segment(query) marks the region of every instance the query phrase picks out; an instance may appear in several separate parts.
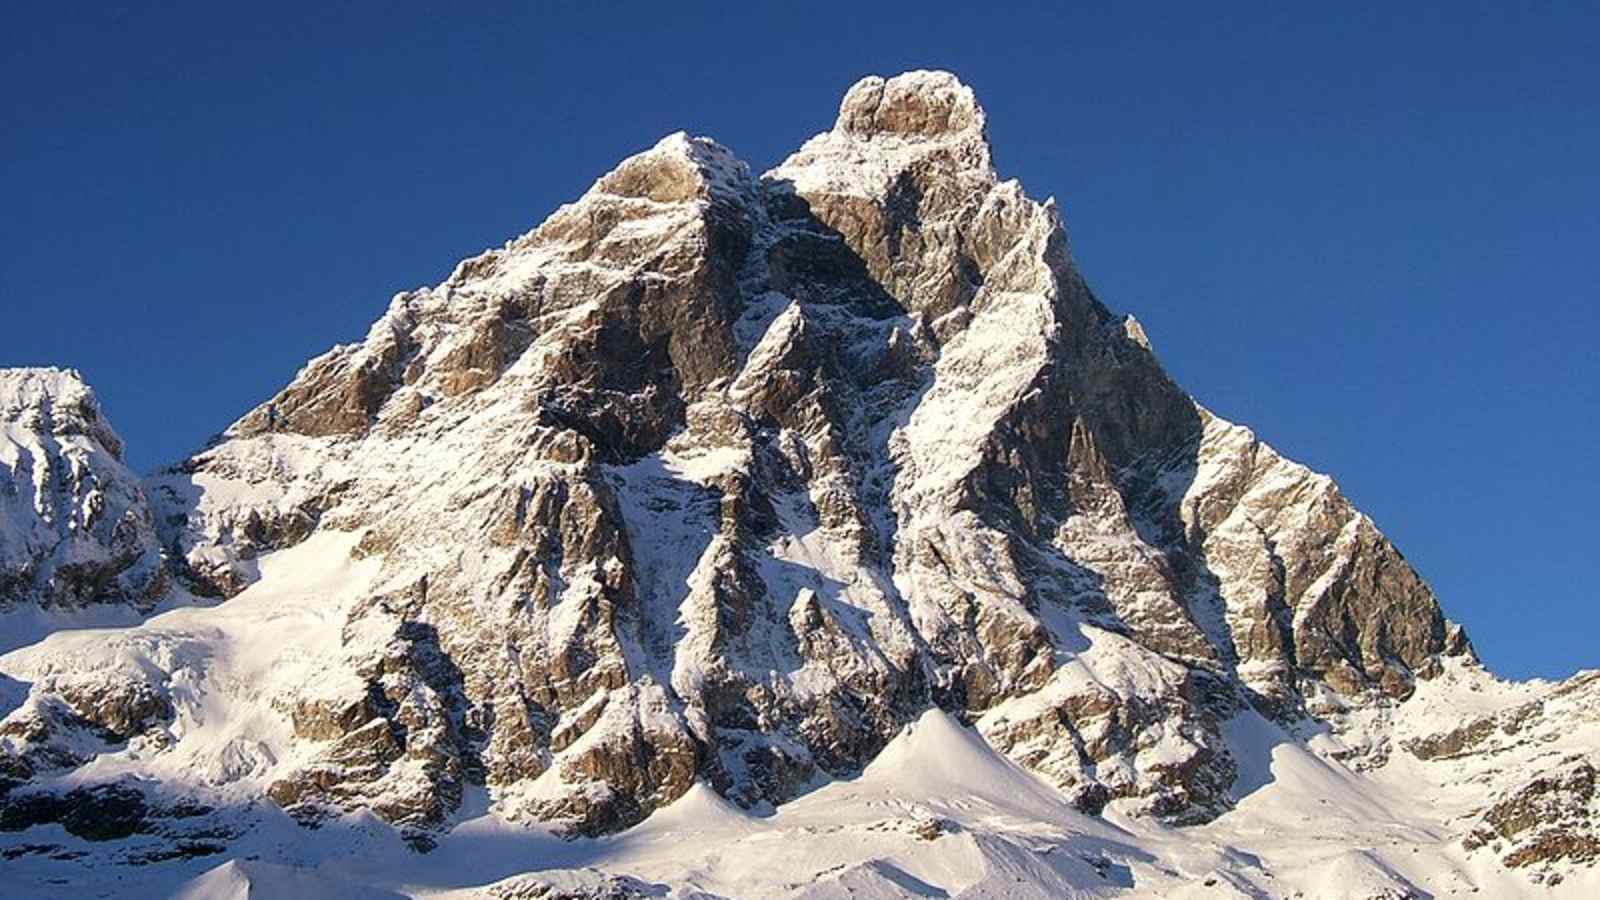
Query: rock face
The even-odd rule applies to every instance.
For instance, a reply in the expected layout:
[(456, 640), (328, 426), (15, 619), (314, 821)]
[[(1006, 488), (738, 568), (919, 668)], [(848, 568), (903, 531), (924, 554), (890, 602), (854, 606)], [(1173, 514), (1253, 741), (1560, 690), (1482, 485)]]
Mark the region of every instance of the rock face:
[(76, 371), (51, 369), (0, 369), (0, 613), (26, 603), (57, 609), (75, 609), (98, 603), (128, 603), (144, 609), (153, 606), (167, 586), (152, 516), (139, 481), (122, 463), (122, 442), (103, 417), (97, 399)]
[[(1114, 809), (1177, 824), (1205, 823), (1233, 806), (1242, 765), (1225, 723), (1256, 712), (1297, 736), (1332, 735), (1351, 769), (1383, 767), (1412, 694), (1443, 673), (1477, 672), (1471, 646), (1403, 556), (1333, 485), (1198, 405), (1166, 376), (1139, 324), (1102, 306), (1074, 265), (1058, 211), (995, 174), (981, 109), (970, 90), (946, 73), (916, 72), (851, 87), (834, 126), (760, 178), (714, 141), (678, 134), (627, 160), (530, 233), (460, 264), (442, 285), (397, 295), (363, 341), (327, 352), (203, 451), (147, 483), (173, 574), (195, 592), (230, 598), (257, 585), (264, 556), (342, 532), (372, 575), (318, 590), (330, 647), (311, 676), (269, 698), (279, 728), (208, 745), (206, 765), (309, 823), (367, 808), (427, 846), (480, 787), (500, 815), (594, 835), (632, 826), (702, 782), (745, 809), (782, 805), (827, 778), (852, 776), (930, 707), (952, 714), (1091, 815)], [(8, 430), (53, 439), (50, 467), (10, 456), (9, 510), (27, 498), (33, 525), (0, 533), (11, 597), (63, 604), (116, 596), (147, 605), (162, 587), (151, 515), (117, 461), (118, 443), (75, 378), (7, 375)], [(82, 720), (125, 740), (188, 714), (126, 698), (104, 709), (42, 679), (6, 722), (17, 772), (76, 764), (56, 734)], [(1469, 753), (1503, 722), (1406, 738), (1418, 760)], [(1576, 768), (1528, 787), (1536, 797), (1593, 798)], [(1517, 795), (1481, 826), (1510, 841), (1533, 800)], [(160, 695), (190, 669), (143, 669)]]
[(1107, 311), (1074, 268), (1057, 211), (997, 177), (974, 94), (948, 74), (864, 79), (845, 96), (836, 126), (760, 179), (715, 142), (676, 134), (621, 165), (531, 233), (460, 265), (443, 285), (398, 296), (365, 340), (314, 359), (286, 389), (154, 486), (194, 586), (226, 594), (249, 583), (256, 554), (292, 545), (317, 529), (363, 530), (361, 552), (381, 556), (391, 589), (350, 608), (349, 642), (350, 694), (294, 706), (296, 734), (327, 748), (309, 768), (287, 774), (272, 796), (307, 815), (372, 796), (400, 769), (426, 787), (384, 816), (420, 827), (444, 821), (466, 780), (484, 780), (507, 811), (596, 833), (630, 825), (704, 778), (741, 805), (781, 804), (817, 777), (857, 771), (912, 717), (931, 704), (958, 714), (1096, 811), (1113, 798), (1174, 821), (1204, 820), (1225, 808), (1235, 768), (1217, 723), (1250, 704), (1292, 721), (1332, 695), (1351, 705), (1394, 704), (1466, 643), (1397, 551), (1333, 486), (1198, 406), (1166, 377), (1136, 323)]

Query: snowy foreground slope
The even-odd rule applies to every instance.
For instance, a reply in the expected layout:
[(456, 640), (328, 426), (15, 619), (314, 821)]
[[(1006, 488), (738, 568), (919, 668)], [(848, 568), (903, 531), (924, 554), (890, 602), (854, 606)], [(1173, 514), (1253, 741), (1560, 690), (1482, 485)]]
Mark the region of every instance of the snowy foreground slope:
[(0, 373), (0, 897), (1395, 897), (1600, 895), (1600, 674), (1556, 684), (1497, 681), (1404, 558), (1332, 484), (1199, 406), (1167, 378), (1139, 324), (1102, 306), (1073, 265), (1057, 210), (996, 175), (976, 98), (949, 74), (918, 72), (853, 86), (834, 126), (760, 178), (714, 141), (675, 134), (620, 165), (530, 233), (459, 265), (444, 284), (398, 295), (364, 340), (325, 353), (200, 453), (141, 482), (120, 464), (120, 443), (76, 374), (45, 369)]

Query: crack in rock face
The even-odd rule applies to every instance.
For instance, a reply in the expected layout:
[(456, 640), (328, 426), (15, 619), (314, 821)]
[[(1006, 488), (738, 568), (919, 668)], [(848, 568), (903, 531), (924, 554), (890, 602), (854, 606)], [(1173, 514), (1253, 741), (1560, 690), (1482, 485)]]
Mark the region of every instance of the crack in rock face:
[[(171, 580), (245, 621), (268, 597), (287, 642), (254, 686), (282, 727), (232, 736), (195, 763), (220, 785), (269, 799), (309, 825), (368, 809), (428, 847), (480, 792), (498, 814), (593, 836), (632, 826), (702, 783), (739, 807), (763, 810), (860, 771), (927, 709), (944, 710), (1093, 816), (1108, 809), (1182, 825), (1209, 822), (1233, 807), (1248, 767), (1226, 735), (1230, 720), (1258, 713), (1298, 739), (1332, 735), (1349, 767), (1380, 767), (1390, 756), (1389, 722), (1431, 678), (1477, 670), (1470, 643), (1401, 554), (1332, 484), (1197, 404), (1165, 374), (1140, 324), (1103, 306), (1076, 268), (1055, 202), (1038, 203), (994, 171), (982, 111), (971, 90), (946, 72), (865, 78), (846, 93), (835, 126), (760, 177), (715, 141), (677, 133), (624, 162), (532, 231), (460, 264), (443, 284), (397, 295), (363, 340), (331, 349), (201, 452), (140, 484), (119, 467), (120, 446), (93, 406), (7, 402), (10, 446), (3, 468), (9, 522), (30, 522), (26, 541), (3, 531), (5, 603), (123, 602), (145, 609)], [(84, 762), (86, 719), (107, 739), (148, 741), (154, 754), (183, 752), (188, 685), (244, 682), (242, 662), (169, 653), (155, 636), (139, 685), (97, 704), (42, 676), (0, 730), (13, 785)], [(1497, 725), (1403, 740), (1421, 761), (1471, 753)], [(79, 576), (49, 548), (73, 515), (91, 525)], [(273, 559), (305, 560), (293, 575), (272, 576)], [(9, 373), (0, 397), (29, 395)]]

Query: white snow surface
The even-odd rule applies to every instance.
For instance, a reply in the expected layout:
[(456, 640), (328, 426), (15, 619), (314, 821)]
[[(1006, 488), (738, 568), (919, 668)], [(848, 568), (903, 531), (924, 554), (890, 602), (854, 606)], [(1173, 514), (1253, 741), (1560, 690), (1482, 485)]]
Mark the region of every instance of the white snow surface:
[(353, 561), (348, 553), (358, 535), (323, 531), (295, 547), (261, 560), (262, 580), (220, 607), (184, 607), (151, 617), (137, 627), (81, 628), (57, 631), (41, 641), (0, 656), (0, 673), (43, 694), (59, 680), (104, 677), (148, 683), (170, 699), (178, 715), (162, 739), (174, 742), (169, 753), (133, 740), (120, 752), (102, 753), (68, 777), (88, 784), (114, 780), (122, 776), (153, 778), (179, 785), (204, 785), (218, 801), (246, 804), (260, 796), (275, 772), (281, 772), (305, 743), (294, 741), (281, 704), (303, 686), (329, 687), (340, 678), (354, 677), (339, 664), (345, 655), (339, 636), (344, 619), (340, 599), (357, 597), (376, 571), (376, 561)]

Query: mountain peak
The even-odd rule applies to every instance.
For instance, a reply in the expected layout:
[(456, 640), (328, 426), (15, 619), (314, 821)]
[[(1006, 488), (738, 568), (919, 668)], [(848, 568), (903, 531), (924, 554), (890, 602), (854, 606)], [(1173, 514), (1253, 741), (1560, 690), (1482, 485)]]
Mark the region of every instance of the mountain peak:
[(972, 90), (951, 73), (943, 71), (915, 70), (886, 79), (876, 75), (863, 78), (850, 88), (841, 103), (834, 132), (863, 137), (891, 136), (905, 139), (922, 139), (954, 135), (983, 134), (985, 115)]
[(869, 76), (855, 83), (844, 96), (834, 128), (810, 139), (799, 150), (765, 176), (768, 181), (789, 186), (815, 204), (817, 194), (863, 199), (878, 205), (902, 205), (911, 199), (909, 181), (917, 182), (914, 193), (977, 197), (987, 194), (997, 181), (985, 127), (986, 117), (972, 90), (948, 72), (914, 71), (888, 78)]
[(33, 406), (62, 399), (75, 398), (93, 394), (80, 374), (76, 369), (52, 367), (18, 367), (0, 369), (0, 402), (4, 402), (6, 409), (23, 406)]
[(649, 149), (628, 158), (597, 182), (596, 190), (623, 197), (631, 197), (663, 202), (676, 202), (741, 193), (750, 182), (749, 170), (729, 149), (709, 138), (692, 136), (682, 130), (663, 138)]
[(0, 612), (30, 600), (42, 606), (74, 608), (91, 603), (126, 601), (147, 608), (167, 588), (151, 515), (138, 480), (122, 462), (123, 443), (102, 413), (95, 394), (76, 370), (52, 368), (0, 369)]
[[(1109, 889), (1108, 872), (1154, 895), (1210, 865), (1230, 884), (1296, 878), (1308, 849), (1377, 848), (1408, 866), (1461, 827), (1512, 865), (1593, 847), (1594, 764), (1555, 763), (1560, 752), (1593, 753), (1597, 681), (1509, 688), (1492, 681), (1417, 572), (1333, 484), (1200, 406), (1167, 375), (1138, 322), (1102, 306), (1070, 259), (1058, 210), (994, 171), (975, 94), (948, 72), (914, 72), (856, 83), (830, 128), (759, 181), (721, 144), (678, 131), (623, 161), (532, 231), (460, 264), (446, 282), (399, 295), (363, 340), (327, 351), (200, 453), (140, 484), (91, 437), (99, 409), (75, 372), (0, 372), (0, 610), (127, 601), (146, 611), (190, 592), (227, 597), (127, 629), (62, 632), (0, 658), (0, 696), (27, 684), (27, 702), (0, 718), (0, 823), (75, 828), (97, 809), (135, 810), (141, 843), (236, 827), (225, 849), (288, 858), (277, 822), (243, 810), (261, 800), (337, 836), (365, 809), (438, 858), (471, 859), (486, 815), (594, 836), (640, 824), (664, 834), (706, 814), (755, 835), (809, 820), (737, 814), (787, 804), (869, 816), (858, 831), (794, 831), (801, 856), (872, 854), (904, 837), (916, 861), (957, 848), (1005, 881), (978, 884), (930, 865), (854, 871), (835, 883), (900, 897), (909, 871), (946, 879), (937, 894), (1030, 896), (1009, 860), (1025, 860), (1036, 897)], [(812, 874), (759, 875), (743, 868), (732, 894), (777, 896)], [(1447, 798), (1406, 813), (1402, 840), (1383, 791)], [(1263, 812), (1292, 817), (1291, 843), (1255, 845)], [(0, 845), (48, 873), (35, 830)], [(168, 819), (168, 787), (217, 812)], [(1526, 828), (1528, 804), (1564, 811), (1555, 831)], [(1169, 824), (1187, 825), (1219, 852), (1207, 863)], [(1308, 879), (1362, 877), (1364, 857)], [(1087, 831), (1150, 845), (1119, 852)], [(1376, 799), (1323, 808), (1346, 788)], [(1230, 869), (1238, 844), (1266, 860)], [(1327, 838), (1316, 824), (1349, 811)]]
[(15, 423), (45, 433), (86, 433), (117, 459), (121, 458), (122, 442), (101, 414), (98, 398), (77, 370), (51, 367), (0, 368), (0, 422)]

